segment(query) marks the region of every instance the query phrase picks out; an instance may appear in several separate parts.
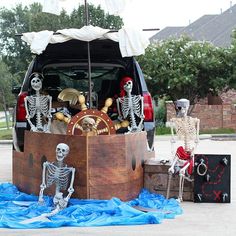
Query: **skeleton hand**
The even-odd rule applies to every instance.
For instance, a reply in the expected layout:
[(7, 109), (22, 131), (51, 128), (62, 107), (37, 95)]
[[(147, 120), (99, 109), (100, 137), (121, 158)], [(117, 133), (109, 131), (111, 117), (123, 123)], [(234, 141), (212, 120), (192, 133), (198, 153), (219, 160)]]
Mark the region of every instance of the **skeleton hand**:
[(73, 187), (69, 187), (68, 190), (68, 191), (71, 195), (74, 191), (74, 188)]
[(63, 209), (67, 207), (68, 203), (68, 199), (67, 198), (63, 198), (58, 201), (58, 206), (59, 204), (60, 209)]
[(41, 206), (42, 204), (43, 206), (44, 202), (43, 196), (39, 196), (38, 202)]
[(171, 143), (175, 143), (176, 142), (174, 138), (172, 137), (170, 141)]
[(170, 174), (174, 174), (175, 170), (174, 172), (174, 167), (170, 167), (168, 170), (169, 175)]
[(117, 118), (119, 121), (123, 121), (123, 117), (122, 116), (118, 116)]
[(143, 114), (140, 115), (141, 120), (143, 120), (145, 117), (145, 115)]

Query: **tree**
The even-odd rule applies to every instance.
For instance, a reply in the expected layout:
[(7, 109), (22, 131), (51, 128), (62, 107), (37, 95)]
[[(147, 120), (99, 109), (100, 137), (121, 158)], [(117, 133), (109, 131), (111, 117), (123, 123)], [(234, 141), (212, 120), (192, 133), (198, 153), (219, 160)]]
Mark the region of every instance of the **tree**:
[(144, 71), (149, 77), (147, 81), (152, 95), (165, 96), (173, 101), (181, 98), (185, 98), (189, 99), (191, 104), (195, 104), (200, 98), (205, 98), (209, 93), (216, 95), (224, 89), (227, 89), (230, 82), (230, 78), (232, 70), (232, 64), (229, 50), (221, 48), (218, 48), (207, 42), (195, 42), (188, 38), (184, 37), (178, 39), (172, 39), (151, 45), (146, 51), (145, 55), (138, 58), (138, 60)]
[[(12, 74), (15, 74), (22, 79), (28, 65), (32, 58), (29, 48), (21, 39), (21, 38), (14, 35), (25, 32), (48, 30), (56, 31), (65, 28), (79, 28), (85, 25), (84, 10), (85, 10), (84, 5), (80, 5), (69, 15), (63, 10), (58, 16), (42, 12), (42, 7), (39, 3), (35, 3), (27, 7), (23, 7), (21, 4), (12, 9), (0, 8), (0, 47), (3, 53), (2, 58), (4, 62), (8, 65)], [(107, 14), (102, 10), (100, 6), (96, 7), (92, 5), (89, 5), (89, 24), (111, 29), (120, 29), (123, 24), (122, 19), (119, 17)]]
[(231, 75), (230, 79), (229, 84), (230, 87), (236, 89), (236, 69), (235, 71), (236, 65), (236, 30), (233, 30), (232, 35), (232, 40), (231, 47), (227, 49), (230, 59), (230, 61), (232, 65)]
[(11, 92), (12, 84), (13, 79), (6, 65), (1, 61), (0, 62), (0, 110), (3, 110), (5, 113), (7, 127), (9, 130), (9, 126), (7, 112), (8, 108), (14, 105), (14, 97)]

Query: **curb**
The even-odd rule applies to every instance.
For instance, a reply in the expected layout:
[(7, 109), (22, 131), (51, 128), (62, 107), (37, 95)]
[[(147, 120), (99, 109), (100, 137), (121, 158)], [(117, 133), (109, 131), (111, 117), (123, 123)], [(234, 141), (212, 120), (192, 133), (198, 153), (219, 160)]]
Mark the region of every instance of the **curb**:
[[(171, 135), (156, 135), (155, 137), (155, 141), (170, 141), (171, 139)], [(199, 139), (202, 140), (208, 139), (212, 139), (212, 135), (208, 134), (201, 134), (203, 135), (199, 135)], [(236, 134), (235, 137), (236, 139)], [(225, 136), (227, 136), (226, 134)]]
[(12, 144), (13, 142), (13, 140), (0, 140), (0, 144)]

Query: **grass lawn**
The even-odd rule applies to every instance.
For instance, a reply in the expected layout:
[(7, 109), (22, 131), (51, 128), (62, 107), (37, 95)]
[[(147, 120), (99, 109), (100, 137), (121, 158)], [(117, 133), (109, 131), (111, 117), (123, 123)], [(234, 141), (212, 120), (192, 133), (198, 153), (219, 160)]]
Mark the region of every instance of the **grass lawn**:
[[(0, 122), (0, 128), (6, 128), (7, 127), (6, 122)], [(9, 121), (9, 127), (12, 127), (12, 123), (13, 122)]]
[(0, 140), (11, 140), (12, 138), (12, 129), (6, 130), (8, 129), (3, 129), (5, 130), (0, 130)]
[[(226, 128), (219, 128), (221, 129), (206, 130), (200, 131), (200, 134), (232, 134), (236, 132), (232, 129)], [(11, 140), (12, 138), (12, 129), (6, 130), (8, 129), (2, 129), (4, 130), (0, 130), (0, 140)], [(170, 135), (171, 133), (170, 128), (166, 127), (159, 127), (157, 128), (156, 129), (156, 135)], [(0, 126), (0, 128), (7, 127), (5, 126)]]

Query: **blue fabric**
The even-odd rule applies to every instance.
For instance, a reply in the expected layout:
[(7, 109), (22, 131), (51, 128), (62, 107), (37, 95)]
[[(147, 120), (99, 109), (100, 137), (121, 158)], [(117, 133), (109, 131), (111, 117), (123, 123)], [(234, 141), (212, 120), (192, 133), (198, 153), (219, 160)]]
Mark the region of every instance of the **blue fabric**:
[[(182, 213), (182, 210), (178, 202), (174, 199), (167, 200), (164, 196), (151, 193), (144, 189), (141, 192), (137, 198), (127, 202), (123, 202), (117, 198), (113, 198), (110, 200), (90, 200), (71, 199), (67, 208), (61, 211), (57, 214), (49, 218), (49, 222), (42, 221), (38, 221), (28, 224), (22, 224), (21, 221), (39, 216), (44, 213), (51, 212), (52, 210), (52, 197), (44, 197), (45, 201), (45, 205), (40, 205), (37, 203), (38, 197), (34, 195), (30, 195), (19, 191), (16, 186), (9, 183), (0, 184), (0, 228), (48, 228), (66, 226), (98, 226), (121, 225), (130, 225), (153, 224), (161, 223), (163, 219), (168, 219), (173, 218), (177, 215)], [(157, 211), (143, 212), (132, 207), (133, 206), (138, 206), (157, 209)]]

